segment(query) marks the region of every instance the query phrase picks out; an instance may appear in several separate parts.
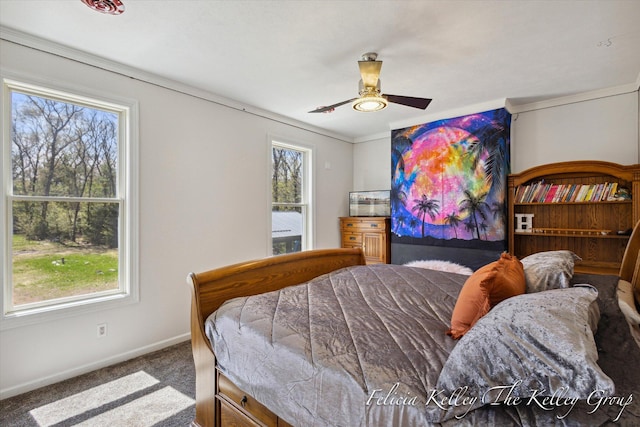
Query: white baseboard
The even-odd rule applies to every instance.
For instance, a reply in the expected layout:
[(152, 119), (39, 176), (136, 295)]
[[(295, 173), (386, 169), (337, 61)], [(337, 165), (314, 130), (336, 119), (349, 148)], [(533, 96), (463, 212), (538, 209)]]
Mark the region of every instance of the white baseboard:
[(71, 378), (99, 369), (118, 363), (180, 343), (189, 340), (191, 336), (189, 332), (177, 336), (110, 357), (52, 375), (24, 383), (5, 389), (0, 390), (0, 400), (24, 393)]

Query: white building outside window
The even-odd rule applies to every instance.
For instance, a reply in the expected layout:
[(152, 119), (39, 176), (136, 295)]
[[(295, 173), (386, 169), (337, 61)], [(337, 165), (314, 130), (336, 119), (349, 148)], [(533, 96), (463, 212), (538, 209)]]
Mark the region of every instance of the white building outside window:
[(272, 176), (271, 183), (272, 215), (271, 219), (272, 227), (272, 254), (275, 255), (311, 249), (313, 245), (312, 230), (311, 188), (311, 164), (312, 150), (302, 146), (272, 141)]

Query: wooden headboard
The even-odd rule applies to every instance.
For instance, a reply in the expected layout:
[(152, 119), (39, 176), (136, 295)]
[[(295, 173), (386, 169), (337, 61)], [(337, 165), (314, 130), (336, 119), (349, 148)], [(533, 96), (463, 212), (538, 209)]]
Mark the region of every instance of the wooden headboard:
[(208, 426), (219, 425), (215, 396), (217, 392), (216, 359), (204, 329), (206, 318), (221, 306), (223, 302), (236, 297), (253, 295), (268, 292), (303, 283), (321, 275), (349, 266), (365, 264), (364, 254), (360, 248), (347, 248), (343, 249), (333, 249), (313, 250), (277, 256), (235, 264), (200, 273), (190, 273), (187, 279), (192, 291), (191, 312), (191, 341), (194, 361), (196, 369), (196, 415), (192, 426)]
[[(640, 221), (638, 221), (629, 239), (623, 258), (619, 274), (620, 278), (625, 280), (631, 283), (633, 287), (635, 299), (637, 304), (640, 305)], [(640, 196), (640, 195), (633, 195), (636, 197)]]

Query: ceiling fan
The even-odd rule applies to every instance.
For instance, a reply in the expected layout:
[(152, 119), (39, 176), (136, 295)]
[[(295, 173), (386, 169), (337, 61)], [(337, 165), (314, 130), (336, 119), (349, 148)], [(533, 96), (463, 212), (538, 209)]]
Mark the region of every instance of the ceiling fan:
[(328, 113), (333, 111), (338, 107), (351, 102), (354, 110), (366, 112), (379, 111), (387, 107), (388, 103), (394, 103), (425, 110), (432, 100), (431, 99), (414, 97), (385, 94), (381, 94), (381, 83), (379, 78), (382, 62), (377, 60), (377, 53), (369, 52), (362, 55), (361, 59), (358, 63), (361, 75), (361, 79), (359, 83), (359, 97), (340, 102), (332, 105), (320, 107), (308, 113)]

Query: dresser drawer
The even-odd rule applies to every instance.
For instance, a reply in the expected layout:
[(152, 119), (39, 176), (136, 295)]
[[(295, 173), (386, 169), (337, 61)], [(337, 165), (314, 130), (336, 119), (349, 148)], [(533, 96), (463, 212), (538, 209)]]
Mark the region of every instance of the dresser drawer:
[(378, 230), (383, 231), (385, 230), (385, 223), (384, 221), (369, 219), (363, 219), (360, 223), (360, 229), (364, 231)]
[(350, 247), (357, 246), (361, 246), (362, 242), (362, 233), (346, 233), (346, 232), (342, 234), (342, 244), (347, 246)]
[(357, 218), (357, 219), (342, 220), (341, 225), (341, 230), (344, 232), (354, 231), (355, 232), (361, 232), (377, 230), (383, 232), (386, 228), (385, 222), (378, 219)]
[(263, 405), (250, 396), (245, 393), (222, 374), (218, 374), (219, 376), (218, 384), (219, 388), (219, 394), (225, 399), (235, 404), (234, 406), (244, 412), (251, 415), (261, 422), (268, 426), (278, 426), (278, 420), (276, 416)]
[(356, 230), (360, 230), (361, 226), (361, 221), (358, 219), (354, 219), (344, 220), (344, 218), (341, 222), (341, 228), (343, 231)]

